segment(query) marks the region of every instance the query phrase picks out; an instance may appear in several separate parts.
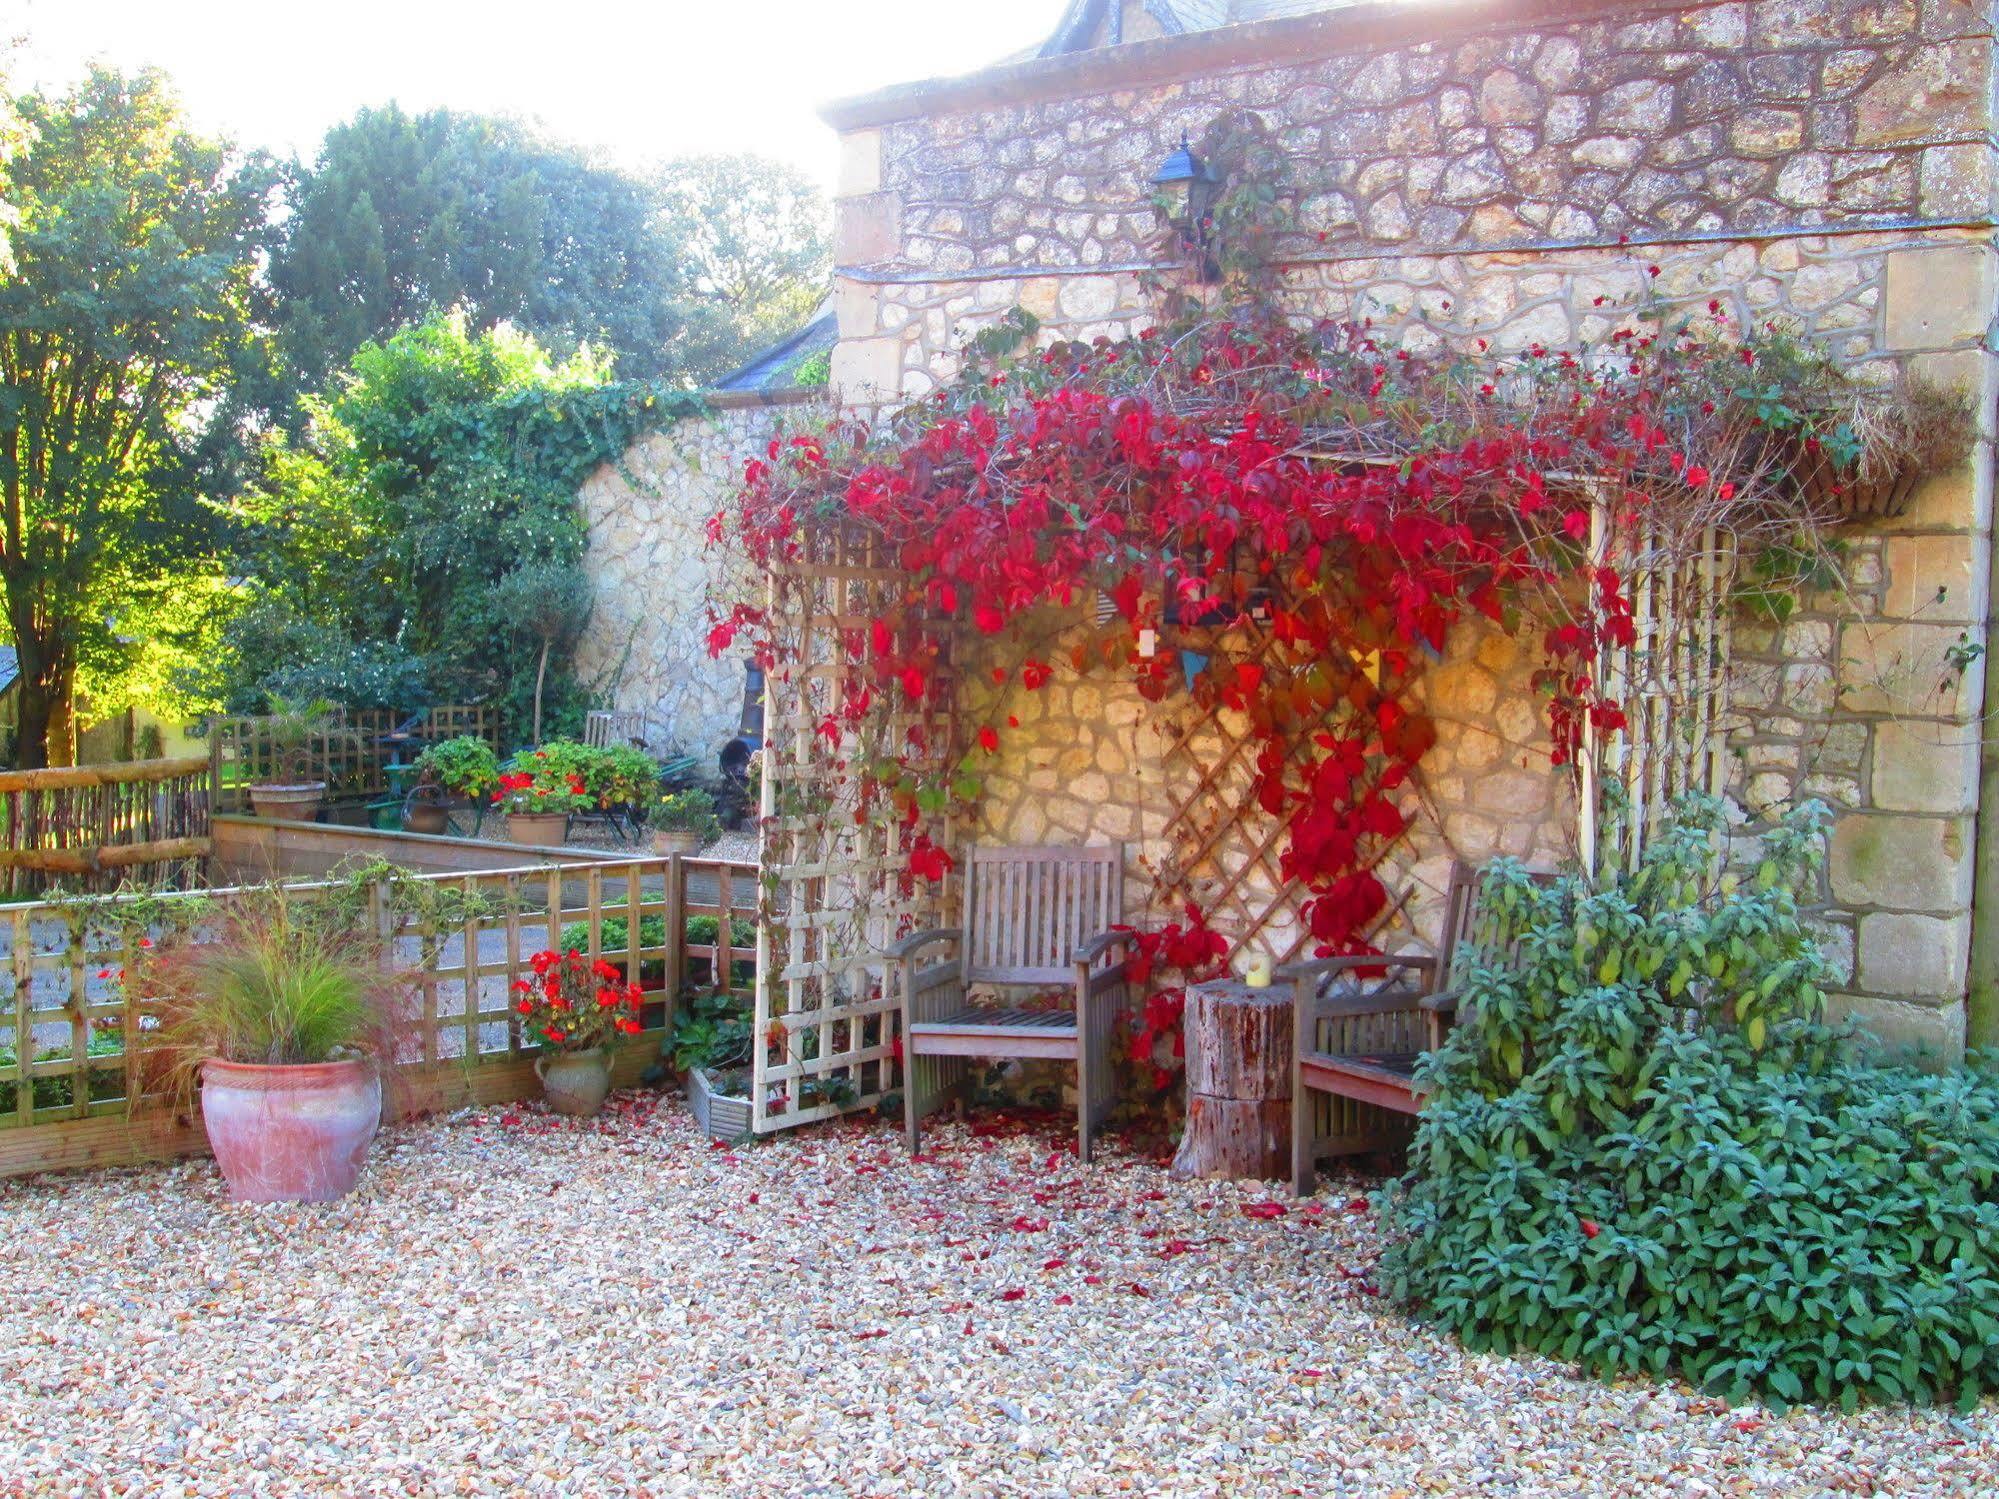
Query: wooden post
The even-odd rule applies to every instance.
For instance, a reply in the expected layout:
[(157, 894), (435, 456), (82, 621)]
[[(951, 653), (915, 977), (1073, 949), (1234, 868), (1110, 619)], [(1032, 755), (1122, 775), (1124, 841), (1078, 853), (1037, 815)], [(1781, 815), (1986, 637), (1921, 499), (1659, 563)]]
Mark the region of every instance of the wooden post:
[(1174, 1178), (1284, 1178), (1289, 1170), (1292, 1099), (1293, 1020), (1291, 991), (1287, 986), (1255, 989), (1229, 979), (1190, 986), (1184, 1017), (1188, 1096), (1185, 1133), (1170, 1170)]

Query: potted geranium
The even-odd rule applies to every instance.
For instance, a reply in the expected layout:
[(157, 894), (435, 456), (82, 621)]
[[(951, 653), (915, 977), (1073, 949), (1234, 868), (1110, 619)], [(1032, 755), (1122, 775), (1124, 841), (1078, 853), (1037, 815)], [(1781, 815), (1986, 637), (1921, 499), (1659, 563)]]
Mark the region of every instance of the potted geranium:
[(501, 773), (491, 799), (495, 808), (507, 814), (509, 841), (535, 846), (559, 846), (565, 841), (570, 813), (591, 809), (596, 800), (588, 792), (581, 775), (573, 772), (565, 774), (531, 757), (511, 770)]
[(381, 1118), (383, 1070), (392, 1058), (408, 995), (350, 927), (280, 891), (246, 896), (221, 915), (203, 936), (150, 959), (139, 979), (159, 1016), (163, 1051), (183, 1095), (198, 1089), (206, 1135), (234, 1200), (329, 1202), (353, 1188)]
[(255, 735), (269, 755), (268, 778), (251, 783), (248, 790), (253, 810), (258, 816), (286, 820), (312, 820), (327, 791), (326, 757), (333, 744), (358, 742), (358, 736), (344, 726), (331, 700), (290, 698), (272, 694), (268, 713), (255, 721)]
[(401, 821), (407, 831), (439, 835), (447, 830), (449, 810), (467, 805), (474, 799), (489, 797), (499, 784), (499, 762), (492, 748), (478, 736), (461, 736), (426, 747), (413, 762), (417, 780), (405, 800)]
[(649, 820), (655, 830), (654, 849), (666, 853), (689, 853), (698, 851), (719, 834), (720, 829), (714, 796), (701, 788), (692, 788), (664, 795), (654, 806)]
[(534, 978), (515, 981), (516, 1009), (525, 1038), (542, 1048), (534, 1066), (548, 1104), (556, 1112), (581, 1118), (597, 1114), (610, 1089), (611, 1051), (621, 1036), (640, 1033), (641, 988), (603, 958), (593, 962), (576, 949), (560, 953), (547, 949), (530, 959)]

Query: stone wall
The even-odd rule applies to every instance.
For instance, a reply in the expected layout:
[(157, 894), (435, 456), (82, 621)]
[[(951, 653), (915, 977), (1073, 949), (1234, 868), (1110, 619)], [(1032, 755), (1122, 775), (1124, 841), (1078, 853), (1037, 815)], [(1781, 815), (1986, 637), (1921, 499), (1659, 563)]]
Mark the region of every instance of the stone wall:
[[(1017, 303), (1041, 317), (1049, 336), (1121, 335), (1153, 316), (1140, 280), (1158, 260), (1146, 180), (1173, 145), (1231, 107), (1255, 110), (1287, 152), (1300, 198), (1298, 231), (1283, 248), (1287, 294), (1304, 313), (1367, 316), (1411, 348), (1485, 338), (1501, 351), (1599, 342), (1642, 295), (1703, 312), (1711, 299), (1736, 320), (1781, 318), (1857, 366), (1884, 373), (1898, 360), (1975, 391), (1986, 435), (1965, 471), (1931, 480), (1904, 518), (1851, 538), (1848, 587), (1813, 600), (1781, 627), (1737, 622), (1732, 788), (1753, 811), (1816, 795), (1838, 808), (1824, 919), (1852, 1009), (1889, 1038), (1953, 1052), (1962, 1046), (1983, 688), (1981, 664), (1956, 665), (1984, 640), (1990, 524), (1994, 290), (1993, 36), (1989, 9), (1941, 0), (1766, 0), (1679, 8), (1550, 3), (1513, 6), (1504, 22), (1479, 6), (1374, 7), (1026, 63), (846, 102), (826, 111), (843, 136), (835, 280), (842, 338), (832, 364), (839, 398), (862, 403), (922, 394), (955, 366), (964, 337)], [(1540, 752), (1538, 712), (1524, 689), (1532, 651), (1471, 633), (1428, 681), (1434, 712), (1458, 725), (1423, 765), (1430, 816), (1403, 864), (1434, 892), (1448, 850), (1559, 855), (1573, 801)], [(1096, 682), (1058, 683), (1022, 714), (1026, 744), (996, 775), (984, 835), (1148, 838), (1168, 797), (1150, 741), (1157, 715)]]
[(715, 398), (713, 415), (684, 421), (635, 444), (619, 463), (602, 466), (582, 487), (578, 499), (588, 531), (588, 560), (595, 596), (592, 624), (577, 660), (577, 671), (611, 707), (648, 714), (648, 745), (658, 753), (693, 753), (708, 763), (737, 730), (743, 703), (745, 668), (741, 660), (709, 658), (705, 612), (713, 565), (703, 527), (723, 507), (741, 474), (743, 460), (765, 444), (787, 407), (725, 396)]

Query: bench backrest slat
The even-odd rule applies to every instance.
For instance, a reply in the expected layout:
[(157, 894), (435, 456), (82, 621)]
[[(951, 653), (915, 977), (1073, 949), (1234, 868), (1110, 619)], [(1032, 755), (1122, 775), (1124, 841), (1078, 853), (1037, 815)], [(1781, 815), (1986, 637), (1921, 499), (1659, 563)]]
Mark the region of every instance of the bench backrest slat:
[(1121, 844), (1081, 846), (972, 847), (968, 860), (963, 950), (964, 982), (998, 984), (1056, 984), (1074, 982), (1073, 954), (1077, 944), (1122, 923), (1123, 849)]

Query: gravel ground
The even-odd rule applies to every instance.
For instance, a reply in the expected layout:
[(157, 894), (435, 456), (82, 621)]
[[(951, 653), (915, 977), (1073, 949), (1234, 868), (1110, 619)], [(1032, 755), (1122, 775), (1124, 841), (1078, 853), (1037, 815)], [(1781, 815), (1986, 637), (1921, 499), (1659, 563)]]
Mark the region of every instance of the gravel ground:
[(332, 1208), (231, 1207), (206, 1160), (0, 1185), (0, 1494), (799, 1495), (1991, 1494), (1999, 1491), (1999, 1405), (1966, 1417), (1900, 1410), (1777, 1416), (1664, 1387), (1597, 1385), (1544, 1361), (1470, 1356), (1389, 1313), (1372, 1291), (1374, 1229), (1352, 1182), (1335, 1181), (1303, 1208), (1252, 1187), (1170, 1184), (1156, 1163), (1116, 1153), (1078, 1170), (1056, 1122), (991, 1120), (931, 1132), (932, 1154), (910, 1164), (888, 1128), (852, 1123), (729, 1151), (700, 1140), (678, 1104), (622, 1094), (599, 1122), (556, 1121), (530, 1106), (471, 1112), (386, 1133), (356, 1194)]

